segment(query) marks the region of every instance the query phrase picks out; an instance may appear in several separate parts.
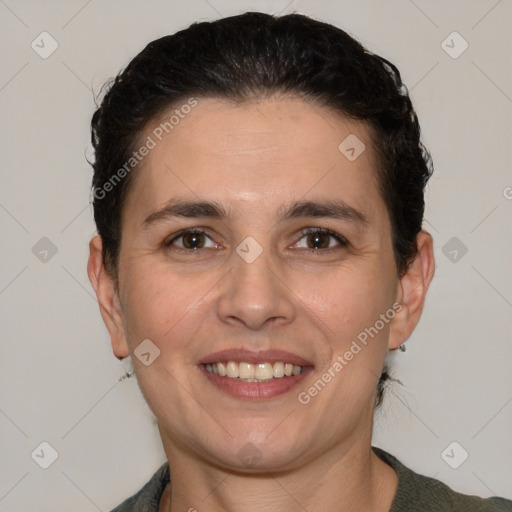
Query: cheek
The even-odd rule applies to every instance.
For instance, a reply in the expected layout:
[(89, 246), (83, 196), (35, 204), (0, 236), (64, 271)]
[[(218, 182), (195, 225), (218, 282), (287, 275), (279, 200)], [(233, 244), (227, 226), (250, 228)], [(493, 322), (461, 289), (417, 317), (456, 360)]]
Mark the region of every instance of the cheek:
[(179, 349), (180, 345), (185, 345), (187, 341), (200, 326), (200, 321), (195, 318), (201, 314), (208, 303), (209, 291), (214, 287), (215, 281), (203, 275), (201, 279), (196, 279), (192, 276), (188, 277), (174, 275), (157, 266), (150, 269), (145, 265), (140, 267), (134, 266), (128, 269), (129, 278), (125, 282), (125, 323), (127, 331), (128, 341), (132, 350), (144, 339), (148, 338), (156, 344), (162, 350), (167, 346), (168, 340), (172, 340), (172, 349)]
[(304, 282), (300, 294), (305, 304), (325, 324), (329, 336), (337, 348), (342, 348), (366, 328), (372, 326), (383, 312), (392, 306), (391, 284), (381, 277), (386, 275), (375, 266), (365, 266), (364, 268), (338, 269), (322, 277), (318, 276), (313, 280)]

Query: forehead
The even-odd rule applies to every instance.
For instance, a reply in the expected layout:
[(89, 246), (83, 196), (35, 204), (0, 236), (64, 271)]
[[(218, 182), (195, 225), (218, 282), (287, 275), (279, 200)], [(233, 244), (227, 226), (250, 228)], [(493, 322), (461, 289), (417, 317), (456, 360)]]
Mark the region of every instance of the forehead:
[(169, 122), (180, 105), (174, 106), (147, 126), (139, 140), (140, 144), (151, 139), (153, 147), (140, 163), (135, 173), (126, 208), (138, 210), (141, 216), (175, 196), (230, 202), (231, 207), (270, 215), (292, 199), (296, 200), (318, 197), (340, 198), (363, 211), (367, 217), (378, 217), (384, 205), (378, 192), (377, 165), (369, 128), (362, 122), (348, 119), (324, 107), (293, 97), (280, 97), (252, 101), (239, 104), (212, 98), (197, 98), (197, 106)]

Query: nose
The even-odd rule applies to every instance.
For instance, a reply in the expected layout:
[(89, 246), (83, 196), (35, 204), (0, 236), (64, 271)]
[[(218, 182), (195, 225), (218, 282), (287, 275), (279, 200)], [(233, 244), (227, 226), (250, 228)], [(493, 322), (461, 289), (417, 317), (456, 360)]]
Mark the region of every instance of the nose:
[(259, 330), (265, 328), (268, 324), (284, 325), (294, 320), (296, 311), (293, 300), (294, 294), (285, 281), (284, 271), (276, 264), (272, 263), (269, 251), (265, 250), (256, 260), (249, 263), (233, 251), (232, 257), (232, 268), (222, 283), (223, 289), (218, 301), (218, 315), (223, 322), (234, 324), (240, 324), (251, 330)]

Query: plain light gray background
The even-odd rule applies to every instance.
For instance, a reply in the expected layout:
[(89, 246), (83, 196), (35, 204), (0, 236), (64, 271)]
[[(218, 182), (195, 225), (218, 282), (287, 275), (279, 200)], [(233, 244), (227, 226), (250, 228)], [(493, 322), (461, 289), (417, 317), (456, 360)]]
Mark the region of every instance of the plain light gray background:
[[(391, 452), (414, 470), (441, 480), (460, 492), (489, 496), (495, 494), (512, 498), (512, 265), (512, 193), (511, 148), (512, 78), (511, 65), (512, 1), (504, 0), (291, 1), (202, 0), (180, 1), (91, 1), (47, 2), (0, 0), (0, 113), (3, 131), (0, 140), (0, 218), (2, 246), (0, 268), (1, 369), (0, 374), (0, 511), (107, 511), (140, 488), (166, 458), (151, 414), (133, 379), (117, 382), (126, 369), (114, 358), (86, 272), (89, 239), (95, 231), (89, 199), (91, 170), (84, 157), (90, 156), (89, 125), (94, 108), (93, 95), (151, 40), (176, 31), (197, 20), (210, 20), (250, 10), (278, 13), (300, 12), (337, 25), (353, 34), (369, 48), (397, 64), (411, 92), (436, 169), (428, 189), (425, 227), (434, 235), (437, 269), (421, 322), (403, 353), (394, 354), (395, 376), (405, 384), (391, 388), (376, 422), (374, 443)], [(42, 469), (30, 455), (45, 440), (59, 453), (49, 469)], [(467, 450), (469, 457), (456, 470), (448, 465), (442, 451), (455, 441), (448, 451), (454, 464)], [(41, 52), (50, 50), (52, 42), (42, 31), (48, 32), (59, 47), (44, 60), (30, 45), (34, 40)], [(58, 252), (43, 254), (48, 244), (47, 237)]]

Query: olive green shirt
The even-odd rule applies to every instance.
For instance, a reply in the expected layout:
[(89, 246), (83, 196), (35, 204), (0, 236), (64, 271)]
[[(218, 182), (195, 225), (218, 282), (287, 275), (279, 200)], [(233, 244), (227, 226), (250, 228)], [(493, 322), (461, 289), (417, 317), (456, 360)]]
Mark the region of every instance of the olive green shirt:
[[(494, 497), (485, 499), (475, 496), (462, 494), (454, 491), (440, 481), (416, 473), (409, 469), (393, 456), (381, 449), (372, 446), (374, 452), (385, 462), (394, 469), (398, 477), (398, 486), (389, 512), (512, 512), (512, 501), (504, 498)], [(110, 512), (158, 512), (159, 502), (170, 477), (168, 463), (164, 463), (140, 491)]]

